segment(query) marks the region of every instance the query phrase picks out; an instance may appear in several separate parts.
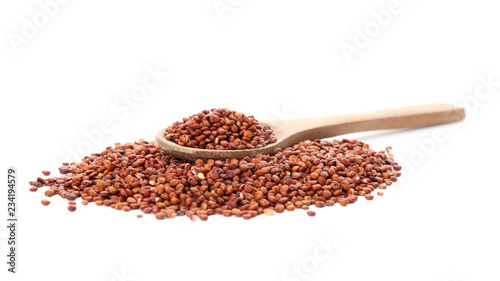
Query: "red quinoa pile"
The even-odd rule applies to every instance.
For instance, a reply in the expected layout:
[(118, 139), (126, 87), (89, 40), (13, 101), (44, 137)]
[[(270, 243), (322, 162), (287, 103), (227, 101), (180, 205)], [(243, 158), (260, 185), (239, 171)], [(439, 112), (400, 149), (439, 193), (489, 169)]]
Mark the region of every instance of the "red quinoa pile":
[[(307, 210), (313, 205), (319, 208), (336, 204), (344, 206), (354, 203), (362, 196), (369, 200), (373, 199), (372, 192), (376, 189), (385, 189), (401, 175), (401, 167), (394, 160), (389, 147), (384, 151), (375, 151), (363, 142), (345, 139), (329, 141), (324, 140), (306, 141), (284, 149), (276, 149), (272, 155), (258, 155), (254, 158), (198, 161), (192, 163), (179, 160), (165, 154), (156, 143), (142, 140), (133, 143), (117, 144), (99, 153), (84, 157), (80, 163), (65, 163), (59, 170), (64, 175), (30, 182), (32, 192), (46, 185), (45, 196), (50, 197), (56, 195), (68, 199), (68, 211), (76, 211), (75, 199), (81, 197), (83, 206), (91, 202), (127, 212), (138, 208), (144, 213), (152, 213), (159, 219), (187, 216), (193, 220), (197, 218), (205, 220), (211, 215), (218, 214), (249, 219), (261, 214), (271, 215), (297, 209)], [(189, 140), (183, 143), (194, 141), (195, 147), (205, 140), (205, 148), (210, 144), (216, 147), (214, 130), (224, 129), (225, 133), (218, 134), (220, 147), (222, 141), (236, 141), (238, 136), (242, 145), (251, 144), (253, 140), (262, 145), (260, 137), (270, 136), (253, 118), (218, 109), (201, 113), (174, 125), (179, 128), (178, 136), (187, 135)], [(245, 131), (255, 133), (252, 137), (239, 134)], [(222, 124), (221, 120), (232, 120), (235, 122)], [(49, 201), (44, 199), (41, 204), (48, 205)], [(203, 136), (203, 140), (196, 141), (197, 136)], [(310, 211), (307, 215), (314, 216), (316, 212)], [(194, 124), (204, 124), (199, 128)]]
[(262, 127), (256, 119), (252, 116), (247, 116), (241, 113), (224, 108), (205, 110), (202, 112), (176, 122), (166, 129), (165, 134), (166, 139), (174, 142), (182, 146), (204, 149), (217, 150), (240, 150), (258, 148), (263, 147), (268, 144), (276, 142), (272, 129), (268, 126)]

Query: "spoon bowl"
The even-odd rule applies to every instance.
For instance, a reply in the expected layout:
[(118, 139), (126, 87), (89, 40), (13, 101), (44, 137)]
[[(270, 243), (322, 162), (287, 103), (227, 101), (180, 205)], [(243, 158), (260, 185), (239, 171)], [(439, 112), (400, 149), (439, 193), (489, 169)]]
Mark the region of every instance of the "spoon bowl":
[(276, 120), (260, 121), (262, 126), (270, 126), (273, 130), (277, 141), (261, 148), (241, 150), (213, 150), (185, 147), (166, 139), (164, 134), (166, 128), (160, 130), (156, 135), (156, 142), (166, 153), (180, 159), (192, 161), (199, 159), (206, 160), (210, 159), (221, 160), (234, 158), (239, 159), (246, 157), (253, 157), (259, 154), (270, 154), (277, 148), (284, 148), (303, 141), (333, 137), (344, 134), (376, 130), (410, 128), (422, 127), (449, 123), (465, 119), (465, 112), (463, 108), (449, 104), (429, 104), (373, 111), (361, 113), (315, 118), (292, 120)]

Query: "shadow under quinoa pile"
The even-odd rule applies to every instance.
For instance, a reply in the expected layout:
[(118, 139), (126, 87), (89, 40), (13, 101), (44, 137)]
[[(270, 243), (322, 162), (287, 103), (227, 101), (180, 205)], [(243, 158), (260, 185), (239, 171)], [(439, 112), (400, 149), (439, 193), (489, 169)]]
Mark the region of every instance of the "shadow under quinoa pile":
[[(389, 148), (384, 151), (374, 151), (366, 144), (359, 141), (345, 139), (329, 141), (324, 140), (306, 141), (284, 149), (276, 149), (272, 155), (258, 155), (253, 158), (202, 161), (198, 160), (193, 163), (182, 161), (165, 154), (156, 143), (140, 140), (134, 143), (116, 144), (112, 147), (107, 147), (105, 151), (87, 156), (79, 163), (68, 163), (59, 169), (63, 176), (35, 180), (29, 190), (34, 191), (43, 186), (49, 186), (45, 193), (48, 198), (56, 194), (70, 201), (69, 210), (73, 212), (76, 208), (74, 201), (77, 197), (82, 197), (84, 206), (89, 202), (125, 211), (139, 209), (146, 213), (154, 213), (157, 219), (171, 218), (185, 215), (194, 220), (196, 216), (203, 220), (207, 219), (209, 215), (218, 214), (241, 217), (249, 219), (260, 214), (272, 215), (276, 212), (292, 211), (297, 208), (307, 210), (311, 204), (318, 207), (331, 206), (337, 203), (343, 206), (356, 202), (360, 195), (370, 200), (374, 198), (372, 192), (377, 188), (382, 189), (396, 181), (401, 174), (401, 167), (394, 160)], [(44, 200), (43, 205), (51, 203)]]

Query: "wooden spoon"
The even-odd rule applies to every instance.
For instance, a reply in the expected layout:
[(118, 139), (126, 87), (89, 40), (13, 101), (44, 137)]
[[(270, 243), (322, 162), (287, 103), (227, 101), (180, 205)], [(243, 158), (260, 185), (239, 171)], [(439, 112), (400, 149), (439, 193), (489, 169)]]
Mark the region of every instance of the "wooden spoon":
[(292, 120), (276, 120), (260, 121), (261, 125), (269, 125), (274, 131), (277, 141), (261, 148), (242, 150), (212, 150), (184, 147), (166, 139), (164, 133), (166, 128), (160, 130), (156, 136), (156, 142), (166, 153), (177, 158), (193, 161), (197, 159), (226, 159), (235, 158), (240, 159), (247, 156), (252, 157), (258, 154), (270, 154), (277, 148), (287, 147), (305, 140), (322, 139), (350, 133), (378, 130), (421, 127), (449, 123), (465, 119), (465, 112), (463, 108), (449, 104), (428, 104), (421, 105), (351, 114), (327, 117)]

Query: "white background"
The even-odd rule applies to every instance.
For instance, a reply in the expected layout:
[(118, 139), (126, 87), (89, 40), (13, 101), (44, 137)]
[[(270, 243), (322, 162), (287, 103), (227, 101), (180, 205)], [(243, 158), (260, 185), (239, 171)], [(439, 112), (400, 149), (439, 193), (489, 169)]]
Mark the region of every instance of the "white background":
[[(500, 81), (499, 1), (401, 1), (384, 27), (374, 21), (374, 15), (386, 11), (390, 1), (249, 1), (229, 1), (231, 9), (220, 16), (211, 1), (73, 1), (58, 5), (43, 27), (44, 11), (38, 1), (2, 1), (0, 5), (0, 64), (2, 180), (0, 217), (6, 218), (6, 167), (18, 168), (18, 275), (8, 274), (4, 261), (0, 267), (2, 280), (100, 280), (104, 281), (187, 280), (499, 280), (500, 251), (498, 161), (499, 82), (487, 92), (480, 79)], [(151, 214), (137, 220), (137, 212), (123, 213), (109, 208), (78, 204), (76, 213), (66, 211), (67, 201), (55, 196), (47, 208), (40, 204), (45, 188), (35, 193), (28, 192), (28, 181), (36, 179), (45, 168), (53, 171), (79, 148), (99, 152), (112, 143), (154, 138), (156, 131), (183, 117), (214, 107), (228, 107), (261, 119), (288, 119), (324, 116), (435, 102), (466, 105), (468, 116), (462, 123), (420, 129), (365, 133), (347, 136), (365, 141), (378, 151), (392, 145), (396, 160), (405, 164), (404, 179), (389, 187), (383, 196), (367, 202), (364, 198), (346, 208), (337, 205), (319, 210), (313, 219), (301, 210), (247, 220), (214, 216), (205, 222), (190, 222), (186, 217), (157, 221)], [(170, 73), (154, 88), (126, 107), (122, 101), (148, 77), (147, 67)], [(321, 250), (324, 260), (313, 256), (323, 240), (336, 244), (330, 251)], [(7, 254), (7, 228), (0, 228), (2, 262)], [(359, 29), (372, 28), (368, 42), (355, 42)], [(359, 46), (349, 63), (340, 45)], [(38, 27), (25, 35), (28, 23), (35, 15)], [(111, 130), (97, 133), (100, 122), (111, 122)], [(303, 275), (291, 273), (292, 268), (299, 267)], [(93, 144), (84, 133), (92, 134)]]

